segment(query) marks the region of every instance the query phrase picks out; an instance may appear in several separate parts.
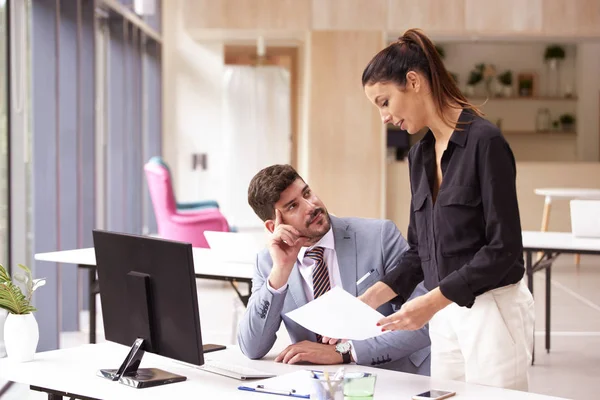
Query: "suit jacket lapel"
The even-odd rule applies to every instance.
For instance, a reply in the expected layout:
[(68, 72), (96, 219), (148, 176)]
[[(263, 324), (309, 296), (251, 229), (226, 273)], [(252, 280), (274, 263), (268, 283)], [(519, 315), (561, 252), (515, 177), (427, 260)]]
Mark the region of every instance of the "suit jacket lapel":
[(335, 248), (343, 289), (349, 293), (355, 296), (357, 295), (356, 280), (357, 282), (357, 259), (356, 236), (355, 232), (350, 229), (349, 225), (342, 220), (333, 216), (331, 217), (334, 236)]
[(298, 268), (297, 263), (293, 268), (288, 281), (288, 289), (292, 297), (298, 308), (308, 303), (304, 289), (303, 283), (303, 279)]

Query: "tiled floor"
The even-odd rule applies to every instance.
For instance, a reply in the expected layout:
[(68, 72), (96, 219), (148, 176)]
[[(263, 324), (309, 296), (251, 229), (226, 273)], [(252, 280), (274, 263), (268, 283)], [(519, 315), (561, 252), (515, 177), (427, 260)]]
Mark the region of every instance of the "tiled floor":
[[(600, 257), (583, 256), (580, 267), (576, 268), (573, 264), (573, 256), (561, 256), (553, 268), (552, 297), (552, 348), (550, 354), (546, 353), (544, 347), (544, 274), (539, 272), (534, 278), (536, 303), (536, 363), (530, 370), (530, 391), (540, 393), (581, 400), (596, 399), (600, 390), (600, 289)], [(208, 281), (198, 281), (198, 293), (203, 339), (205, 343), (235, 344), (237, 318), (245, 311), (243, 306), (228, 283)], [(3, 398), (9, 400), (41, 399), (47, 398), (39, 393), (29, 392), (28, 387), (15, 384)], [(87, 339), (87, 331), (61, 334), (61, 347), (70, 347), (85, 343)], [(284, 329), (281, 329), (276, 347), (283, 347), (290, 342)], [(99, 323), (98, 330), (99, 340), (103, 340), (100, 312), (98, 319)], [(81, 327), (87, 327), (87, 313), (82, 312)]]

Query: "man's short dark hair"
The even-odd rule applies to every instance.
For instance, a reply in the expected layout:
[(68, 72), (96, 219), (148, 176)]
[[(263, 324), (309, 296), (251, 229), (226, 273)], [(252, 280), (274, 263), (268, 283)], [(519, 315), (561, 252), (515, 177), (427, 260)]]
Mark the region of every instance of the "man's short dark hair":
[(271, 219), (275, 219), (275, 205), (279, 200), (282, 192), (286, 189), (299, 178), (302, 179), (294, 168), (288, 164), (282, 165), (277, 164), (267, 167), (258, 172), (251, 181), (248, 190), (248, 202), (258, 217), (265, 221)]

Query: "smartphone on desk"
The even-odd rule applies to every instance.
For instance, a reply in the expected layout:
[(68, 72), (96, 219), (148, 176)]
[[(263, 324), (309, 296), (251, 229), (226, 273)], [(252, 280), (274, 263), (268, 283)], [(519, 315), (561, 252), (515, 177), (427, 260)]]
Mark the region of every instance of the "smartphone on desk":
[(431, 391), (424, 392), (419, 394), (412, 397), (413, 400), (439, 400), (446, 399), (455, 395), (456, 395), (456, 392), (445, 391), (439, 390), (429, 390)]
[(212, 352), (226, 349), (226, 346), (222, 345), (212, 344), (205, 344), (207, 345), (203, 345), (203, 353), (208, 353)]

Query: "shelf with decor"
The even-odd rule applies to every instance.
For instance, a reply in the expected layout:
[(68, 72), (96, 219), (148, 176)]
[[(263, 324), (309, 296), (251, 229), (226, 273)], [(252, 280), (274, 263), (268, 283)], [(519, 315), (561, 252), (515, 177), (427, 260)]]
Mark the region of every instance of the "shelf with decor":
[(576, 136), (578, 134), (574, 131), (537, 131), (515, 130), (503, 130), (502, 134), (506, 136), (529, 136), (538, 135), (546, 137), (561, 138), (571, 138)]
[(478, 96), (469, 96), (467, 100), (474, 101), (504, 101), (508, 100), (531, 101), (576, 101), (579, 99), (575, 96), (571, 97), (557, 96), (532, 96), (528, 97), (522, 96), (492, 97)]

